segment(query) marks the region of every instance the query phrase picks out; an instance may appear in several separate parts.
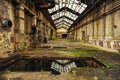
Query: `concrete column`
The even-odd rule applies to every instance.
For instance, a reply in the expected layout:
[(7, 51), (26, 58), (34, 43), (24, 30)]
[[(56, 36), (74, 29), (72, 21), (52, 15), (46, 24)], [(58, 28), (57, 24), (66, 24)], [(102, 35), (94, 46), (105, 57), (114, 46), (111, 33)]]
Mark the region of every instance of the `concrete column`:
[(52, 28), (48, 27), (48, 33), (49, 41), (51, 38), (51, 29)]
[(25, 48), (25, 18), (24, 7), (22, 5), (18, 5), (16, 8), (16, 13), (15, 14), (16, 16), (15, 21), (16, 19), (15, 24), (16, 22), (15, 29), (15, 50), (21, 50)]
[(92, 26), (93, 32), (93, 40), (94, 38), (94, 11), (92, 12), (93, 16), (93, 20), (92, 24), (93, 28)]
[(32, 21), (32, 26), (36, 26), (37, 24), (37, 20), (36, 16), (33, 16)]
[(39, 33), (41, 42), (43, 42), (43, 36), (44, 38), (43, 31), (44, 33), (43, 28), (43, 23), (41, 21), (40, 26), (40, 35)]
[(24, 26), (25, 28), (24, 22), (24, 18), (25, 16), (24, 11), (24, 7), (21, 5), (19, 5), (17, 6), (18, 12), (19, 23), (19, 27), (20, 33), (24, 33)]

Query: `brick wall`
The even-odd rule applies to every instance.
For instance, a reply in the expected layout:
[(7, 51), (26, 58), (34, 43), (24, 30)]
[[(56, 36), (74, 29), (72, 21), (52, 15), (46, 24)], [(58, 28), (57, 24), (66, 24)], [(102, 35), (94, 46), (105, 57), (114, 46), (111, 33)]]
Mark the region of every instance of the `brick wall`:
[[(13, 33), (14, 27), (14, 17), (13, 19), (14, 15), (13, 11), (14, 13), (14, 9), (13, 5), (8, 2), (4, 0), (0, 0), (0, 55), (7, 53), (12, 53), (14, 50), (14, 43), (13, 45), (14, 39), (13, 40), (14, 35), (14, 31)], [(11, 20), (13, 25), (11, 26), (13, 27), (9, 28), (2, 27), (1, 20), (3, 19), (7, 19)]]

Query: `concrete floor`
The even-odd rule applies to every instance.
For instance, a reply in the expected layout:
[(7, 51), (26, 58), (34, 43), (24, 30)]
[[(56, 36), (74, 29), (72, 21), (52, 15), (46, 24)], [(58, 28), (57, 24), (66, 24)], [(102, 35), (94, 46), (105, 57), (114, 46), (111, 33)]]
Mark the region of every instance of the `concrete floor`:
[[(85, 44), (81, 42), (73, 42), (64, 39), (64, 40), (49, 41), (47, 44), (40, 44), (37, 48), (33, 49), (29, 49), (22, 52), (21, 51), (21, 55), (37, 56), (43, 57), (47, 56), (48, 57), (65, 57), (63, 56), (70, 57), (94, 57), (103, 63), (108, 67), (104, 68), (91, 68), (87, 67), (74, 69), (74, 70), (68, 73), (63, 73), (60, 75), (55, 75), (49, 73), (51, 72), (43, 72), (45, 71), (39, 72), (13, 72), (7, 71), (1, 72), (1, 77), (5, 79), (6, 80), (120, 80), (120, 53), (118, 51), (112, 50), (107, 49), (99, 47), (89, 44)], [(50, 48), (45, 48), (45, 47), (49, 47)], [(2, 80), (1, 78), (0, 80)], [(58, 48), (55, 48), (56, 47)]]

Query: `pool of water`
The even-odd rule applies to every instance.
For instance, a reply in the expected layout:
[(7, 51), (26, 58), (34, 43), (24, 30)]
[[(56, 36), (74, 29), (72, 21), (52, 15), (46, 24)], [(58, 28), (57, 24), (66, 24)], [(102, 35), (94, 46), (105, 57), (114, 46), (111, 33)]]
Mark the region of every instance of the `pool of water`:
[(96, 59), (94, 58), (89, 58), (85, 57), (87, 58), (64, 58), (66, 59), (62, 58), (61, 59), (59, 58), (60, 59), (54, 58), (48, 58), (50, 59), (46, 58), (41, 58), (43, 59), (38, 58), (34, 59), (36, 58), (21, 58), (9, 61), (8, 63), (7, 61), (7, 65), (3, 66), (3, 67), (2, 71), (8, 69), (6, 70), (13, 71), (49, 71), (54, 74), (59, 74), (63, 72), (69, 72), (73, 70), (74, 68), (85, 67), (105, 67), (105, 65)]

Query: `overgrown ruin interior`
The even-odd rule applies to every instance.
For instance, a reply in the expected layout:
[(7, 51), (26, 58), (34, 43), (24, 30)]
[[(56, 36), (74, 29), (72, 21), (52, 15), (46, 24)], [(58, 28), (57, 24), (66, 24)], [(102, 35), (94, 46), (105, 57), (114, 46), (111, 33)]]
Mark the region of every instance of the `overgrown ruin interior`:
[(120, 80), (120, 0), (0, 0), (0, 80)]

